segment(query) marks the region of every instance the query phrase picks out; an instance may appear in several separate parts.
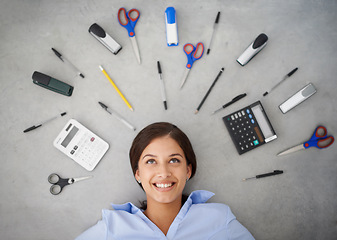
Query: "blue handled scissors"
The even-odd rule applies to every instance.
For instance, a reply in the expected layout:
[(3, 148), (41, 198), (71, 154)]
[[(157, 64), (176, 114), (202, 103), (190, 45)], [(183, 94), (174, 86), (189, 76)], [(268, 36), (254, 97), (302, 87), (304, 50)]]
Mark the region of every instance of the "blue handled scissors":
[(122, 26), (127, 29), (129, 37), (131, 41), (138, 63), (140, 64), (141, 60), (140, 59), (140, 55), (138, 45), (136, 40), (135, 33), (134, 29), (137, 22), (140, 16), (140, 12), (136, 9), (132, 9), (127, 12), (125, 8), (120, 8), (118, 11), (118, 20), (121, 26)]
[(92, 178), (92, 176), (77, 178), (69, 178), (65, 179), (61, 178), (58, 174), (54, 173), (53, 173), (49, 175), (48, 180), (52, 185), (50, 188), (50, 190), (51, 194), (56, 195), (60, 194), (64, 186), (72, 184), (79, 181), (84, 180), (91, 178)]
[(186, 68), (182, 82), (180, 88), (183, 86), (187, 78), (191, 68), (192, 68), (193, 64), (195, 61), (200, 59), (203, 55), (204, 50), (204, 46), (203, 43), (199, 42), (199, 44), (198, 42), (195, 48), (192, 44), (188, 43), (184, 45), (183, 49), (187, 57), (187, 63)]
[(295, 152), (303, 149), (307, 149), (311, 147), (315, 147), (319, 149), (323, 149), (328, 147), (332, 145), (334, 141), (334, 137), (332, 136), (327, 136), (327, 131), (325, 127), (323, 126), (318, 126), (315, 130), (311, 138), (307, 141), (303, 143), (288, 149), (276, 155), (278, 156), (283, 155)]

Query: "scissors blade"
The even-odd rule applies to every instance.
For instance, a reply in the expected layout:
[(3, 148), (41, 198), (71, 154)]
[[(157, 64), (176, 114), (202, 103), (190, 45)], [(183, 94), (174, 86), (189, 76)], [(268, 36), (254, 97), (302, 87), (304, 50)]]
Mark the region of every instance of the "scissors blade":
[(92, 178), (94, 176), (85, 176), (87, 177), (73, 178), (71, 179), (73, 180), (72, 183), (84, 180)]
[(181, 81), (180, 90), (182, 88), (189, 74), (190, 70), (191, 69), (186, 68), (183, 78), (182, 83)]
[(300, 145), (295, 146), (288, 149), (277, 154), (277, 156), (285, 155), (291, 153), (301, 150), (305, 149), (303, 145), (304, 144), (300, 144)]
[(140, 55), (137, 41), (135, 36), (131, 37), (130, 38), (133, 48), (135, 55), (139, 64), (141, 63)]

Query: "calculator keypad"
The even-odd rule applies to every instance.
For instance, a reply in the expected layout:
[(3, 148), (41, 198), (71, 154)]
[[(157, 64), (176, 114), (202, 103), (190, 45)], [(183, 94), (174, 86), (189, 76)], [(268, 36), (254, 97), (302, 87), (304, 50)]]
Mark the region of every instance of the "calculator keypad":
[(241, 154), (253, 149), (263, 144), (264, 140), (257, 123), (255, 118), (250, 108), (246, 108), (239, 111), (224, 117), (223, 119), (227, 128), (228, 129), (238, 151), (240, 155)]

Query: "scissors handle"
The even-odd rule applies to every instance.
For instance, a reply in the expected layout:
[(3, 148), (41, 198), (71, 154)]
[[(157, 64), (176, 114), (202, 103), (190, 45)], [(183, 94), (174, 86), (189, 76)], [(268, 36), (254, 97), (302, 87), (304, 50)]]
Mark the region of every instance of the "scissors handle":
[(332, 136), (328, 136), (328, 137), (316, 139), (317, 140), (310, 140), (304, 143), (303, 145), (306, 149), (311, 147), (315, 147), (321, 149), (326, 148), (333, 144), (334, 140), (334, 137)]
[(200, 41), (195, 47), (191, 44), (189, 43), (185, 44), (183, 48), (184, 51), (187, 56), (187, 63), (186, 68), (190, 69), (195, 61), (201, 58), (203, 54), (204, 50), (204, 46)]
[(58, 195), (62, 191), (63, 187), (70, 184), (71, 183), (73, 183), (73, 179), (65, 179), (61, 178), (58, 174), (54, 173), (53, 173), (49, 175), (48, 180), (52, 185), (50, 188), (50, 192), (54, 195)]
[(127, 30), (130, 38), (135, 36), (134, 29), (135, 26), (140, 16), (140, 12), (136, 9), (131, 9), (128, 13), (125, 8), (120, 8), (118, 11), (118, 20), (121, 26), (125, 27)]

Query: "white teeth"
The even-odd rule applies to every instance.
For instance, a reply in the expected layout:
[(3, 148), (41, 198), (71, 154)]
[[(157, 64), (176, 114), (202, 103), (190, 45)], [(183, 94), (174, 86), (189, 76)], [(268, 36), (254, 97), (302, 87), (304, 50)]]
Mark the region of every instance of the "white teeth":
[(169, 184), (156, 184), (155, 183), (156, 187), (161, 188), (167, 188), (172, 186), (174, 184), (171, 183)]

